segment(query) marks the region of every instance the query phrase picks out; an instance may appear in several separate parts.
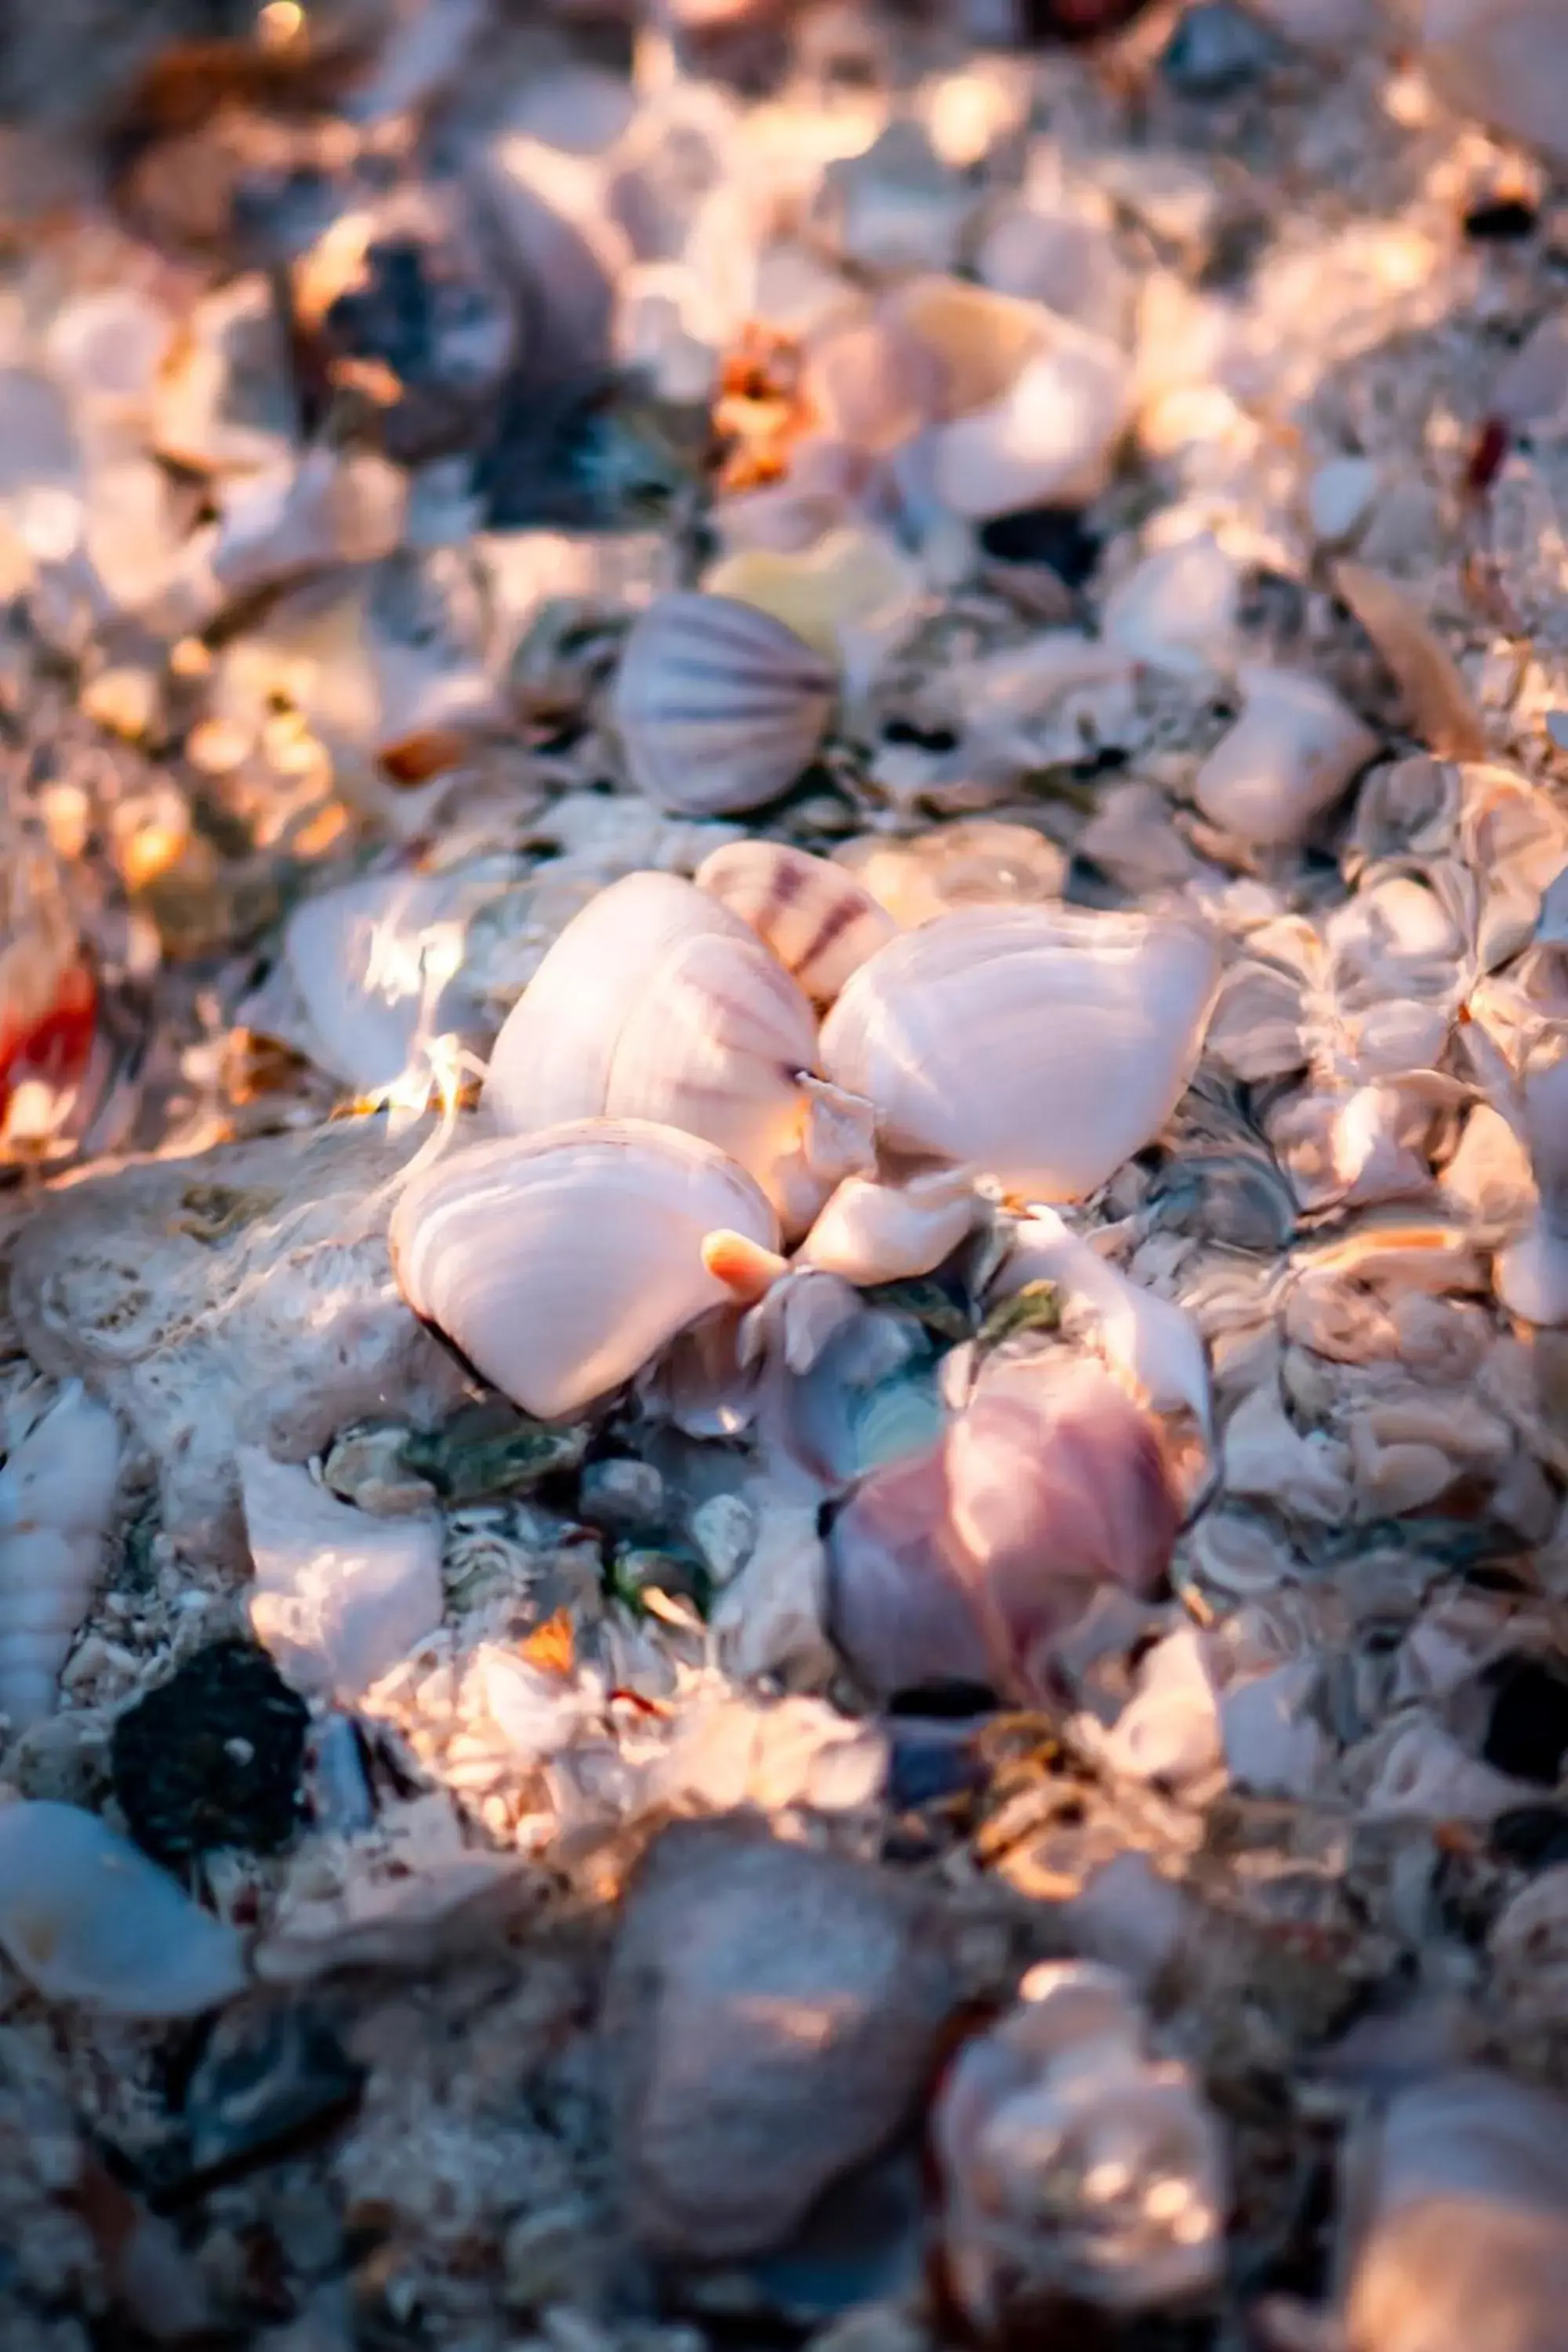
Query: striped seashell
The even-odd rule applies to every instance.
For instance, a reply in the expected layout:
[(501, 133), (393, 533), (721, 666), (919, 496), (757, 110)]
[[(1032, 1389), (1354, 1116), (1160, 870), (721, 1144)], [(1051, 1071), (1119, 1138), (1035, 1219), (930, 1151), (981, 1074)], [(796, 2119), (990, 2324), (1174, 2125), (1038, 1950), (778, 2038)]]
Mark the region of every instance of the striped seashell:
[(522, 1137), (507, 1136), (463, 1148), (416, 1174), (401, 1195), (390, 1223), (390, 1248), (398, 1284), (413, 1309), (447, 1334), (488, 1381), (538, 1419), (551, 1420), (575, 1413), (620, 1387), (684, 1330), (734, 1297), (703, 1250), (715, 1233), (771, 1252), (779, 1239), (773, 1211), (752, 1177), (711, 1144), (643, 1120), (592, 1118)]
[(816, 1006), (826, 1007), (836, 999), (850, 974), (898, 932), (899, 926), (864, 887), (842, 866), (779, 843), (746, 839), (711, 852), (696, 871), (695, 885), (746, 921)]
[(806, 996), (749, 926), (715, 898), (674, 875), (639, 871), (602, 890), (565, 928), (502, 1028), (491, 1056), (484, 1103), (504, 1129), (527, 1135), (570, 1119), (600, 1117), (648, 1120), (696, 1135), (732, 1157), (762, 1185), (790, 1233), (805, 1231), (839, 1176), (869, 1163), (869, 1113), (845, 1131), (832, 1091), (813, 1081), (817, 1052), (816, 1024)]
[(1159, 1133), (1193, 1072), (1219, 977), (1219, 950), (1206, 930), (1163, 918), (1032, 906), (984, 906), (941, 917), (892, 940), (854, 973), (821, 1028), (822, 1067), (835, 1086), (874, 1105), (879, 1145), (900, 1154), (977, 1168), (1030, 1201), (1058, 1202), (1085, 1198)]
[(628, 634), (612, 698), (611, 717), (624, 746), (633, 781), (657, 805), (672, 814), (702, 816), (757, 808), (788, 789), (809, 762), (825, 731), (836, 685), (831, 668), (786, 625), (752, 605), (726, 597), (683, 592), (661, 596), (641, 615)]
[(121, 1437), (114, 1415), (73, 1381), (12, 1453), (0, 1475), (0, 1713), (17, 1732), (54, 1713), (58, 1675), (99, 1581), (121, 1468)]

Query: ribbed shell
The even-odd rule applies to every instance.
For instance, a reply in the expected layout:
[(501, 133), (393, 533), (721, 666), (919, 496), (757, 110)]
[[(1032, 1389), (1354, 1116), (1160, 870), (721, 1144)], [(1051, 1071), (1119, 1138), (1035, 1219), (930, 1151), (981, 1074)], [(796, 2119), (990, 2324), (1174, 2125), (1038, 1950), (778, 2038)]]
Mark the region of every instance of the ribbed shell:
[(826, 1007), (836, 999), (852, 972), (897, 934), (899, 926), (866, 888), (843, 867), (783, 844), (759, 840), (730, 844), (713, 852), (696, 871), (695, 885), (746, 922), (817, 1006)]
[(563, 930), (504, 1025), (493, 1049), (485, 1105), (503, 1128), (520, 1135), (584, 1118), (637, 1118), (680, 1129), (719, 1148), (748, 1170), (791, 1223), (808, 1223), (826, 1188), (795, 1200), (804, 1178), (799, 1148), (806, 1109), (799, 1076), (816, 1067), (816, 1024), (806, 997), (742, 919), (684, 879), (657, 872), (626, 876), (595, 897)]
[(120, 1435), (114, 1415), (73, 1382), (16, 1449), (0, 1473), (0, 1710), (16, 1731), (52, 1714), (57, 1702), (58, 1675), (100, 1575), (104, 1542), (112, 1514), (121, 1461)]
[(748, 810), (763, 805), (792, 785), (816, 752), (831, 710), (835, 681), (829, 667), (786, 625), (742, 601), (692, 592), (663, 595), (640, 616), (628, 635), (613, 695), (612, 713), (634, 782), (657, 804), (671, 813), (700, 816)]
[(769, 1249), (778, 1243), (777, 1221), (763, 1194), (744, 1171), (708, 1143), (644, 1121), (595, 1119), (572, 1123), (529, 1138), (505, 1137), (458, 1150), (414, 1178), (396, 1204), (389, 1234), (395, 1271), (408, 1303), (449, 1337), (483, 1375), (524, 1410), (543, 1420), (570, 1415), (616, 1389), (653, 1359), (676, 1335), (731, 1296), (702, 1264), (701, 1244), (710, 1232), (728, 1228)]
[(1220, 971), (1217, 948), (1205, 931), (1157, 919), (1033, 908), (987, 907), (947, 915), (892, 941), (854, 974), (822, 1027), (822, 1065), (833, 1083), (872, 1100), (883, 1147), (978, 1167), (1013, 1192), (1047, 1202), (1084, 1198), (1160, 1131), (1194, 1069)]

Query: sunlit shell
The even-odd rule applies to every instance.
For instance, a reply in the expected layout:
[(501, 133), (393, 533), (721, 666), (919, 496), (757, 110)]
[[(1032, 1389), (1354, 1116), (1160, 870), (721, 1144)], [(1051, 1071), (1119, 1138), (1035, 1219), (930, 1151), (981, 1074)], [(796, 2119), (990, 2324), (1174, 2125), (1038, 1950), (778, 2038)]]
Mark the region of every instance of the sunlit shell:
[(822, 1065), (835, 1084), (874, 1103), (880, 1143), (896, 1150), (977, 1166), (1027, 1198), (1060, 1202), (1087, 1196), (1160, 1131), (1194, 1068), (1220, 972), (1217, 948), (1206, 931), (1157, 919), (1035, 908), (990, 908), (946, 916), (889, 943), (853, 976), (822, 1027)]
[(1246, 703), (1242, 715), (1201, 765), (1193, 788), (1197, 806), (1211, 822), (1244, 841), (1266, 847), (1284, 845), (1300, 838), (1316, 817), (1340, 796), (1354, 772), (1375, 754), (1377, 739), (1329, 688), (1310, 677), (1251, 666), (1237, 673)]
[(937, 496), (953, 513), (977, 520), (1041, 504), (1086, 502), (1103, 489), (1130, 412), (1131, 383), (1130, 367), (1116, 346), (1061, 321), (1055, 321), (1049, 345), (1032, 357), (995, 404), (937, 427), (932, 437), (932, 480)]
[(100, 1575), (121, 1467), (121, 1441), (116, 1417), (73, 1381), (12, 1453), (0, 1474), (0, 1714), (18, 1731), (54, 1712), (58, 1676)]
[(49, 2000), (79, 2002), (114, 2014), (152, 2019), (192, 2015), (226, 2000), (244, 1990), (246, 1976), (241, 1943), (235, 1928), (196, 1906), (172, 1878), (97, 1816), (66, 1803), (26, 1800), (0, 1808), (0, 1947), (18, 1972)]
[(397, 1279), (411, 1306), (447, 1335), (484, 1376), (526, 1411), (543, 1420), (570, 1414), (619, 1387), (691, 1323), (731, 1299), (731, 1292), (704, 1265), (702, 1244), (715, 1231), (731, 1230), (764, 1249), (777, 1245), (778, 1223), (763, 1194), (744, 1171), (709, 1143), (645, 1121), (594, 1119), (465, 1147), (414, 1176), (394, 1211), (389, 1237)]
[(633, 781), (659, 806), (676, 814), (706, 815), (758, 808), (787, 789), (809, 763), (826, 727), (836, 684), (828, 665), (781, 622), (740, 600), (678, 592), (658, 598), (635, 624), (626, 640), (613, 694), (612, 717), (624, 746)]
[(980, 1205), (966, 1171), (942, 1169), (914, 1173), (900, 1181), (849, 1177), (837, 1187), (809, 1231), (800, 1249), (803, 1260), (854, 1283), (866, 1286), (922, 1275), (941, 1265), (965, 1238), (976, 1220)]
[(1437, 635), (1402, 586), (1358, 562), (1342, 560), (1333, 566), (1333, 587), (1365, 630), (1404, 694), (1414, 731), (1437, 756), (1478, 760), (1485, 756), (1486, 738), (1480, 716), (1468, 685)]
[(780, 843), (757, 840), (733, 843), (713, 852), (696, 870), (695, 885), (744, 920), (816, 1004), (825, 1008), (838, 995), (850, 974), (897, 933), (898, 926), (866, 888), (840, 866)]
[(1020, 2002), (986, 2033), (965, 2043), (939, 2094), (932, 2132), (942, 2184), (944, 2250), (957, 2299), (972, 2324), (989, 2336), (1016, 2314), (1079, 2302), (1123, 2314), (1189, 2297), (1215, 2284), (1223, 2265), (1228, 2189), (1223, 2138), (1186, 2065), (1150, 2053), (1145, 2022), (1122, 1975), (1088, 1961), (1039, 1963), (1023, 1979)]
[(600, 892), (563, 931), (501, 1030), (491, 1057), (484, 1103), (506, 1130), (527, 1135), (570, 1119), (600, 1117), (649, 1120), (695, 1134), (726, 1152), (756, 1178), (792, 1232), (805, 1230), (840, 1173), (868, 1163), (868, 1148), (846, 1141), (847, 1160), (823, 1133), (831, 1113), (804, 1082), (816, 1066), (816, 1021), (808, 999), (751, 927), (713, 895), (671, 875), (637, 872)]
[(835, 850), (833, 863), (853, 873), (899, 928), (908, 929), (966, 907), (1016, 904), (1055, 899), (1061, 897), (1068, 864), (1062, 850), (1032, 827), (995, 818), (958, 819), (927, 833), (899, 841), (879, 833), (856, 836)]

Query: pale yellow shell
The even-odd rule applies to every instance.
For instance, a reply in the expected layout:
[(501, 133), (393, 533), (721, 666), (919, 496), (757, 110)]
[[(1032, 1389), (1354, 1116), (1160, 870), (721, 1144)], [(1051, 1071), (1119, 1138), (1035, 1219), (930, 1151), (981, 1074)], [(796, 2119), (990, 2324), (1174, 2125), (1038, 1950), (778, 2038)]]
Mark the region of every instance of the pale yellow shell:
[(1207, 932), (1172, 920), (1056, 908), (986, 907), (945, 916), (892, 941), (854, 974), (822, 1027), (822, 1064), (835, 1084), (873, 1103), (879, 1143), (896, 1151), (978, 1167), (1026, 1198), (1058, 1202), (1085, 1197), (1159, 1132), (1192, 1074), (1219, 976), (1219, 951)]
[(696, 871), (696, 886), (738, 916), (753, 930), (816, 1004), (832, 1003), (853, 971), (897, 933), (899, 926), (859, 882), (842, 867), (782, 844), (750, 839), (728, 845), (712, 853)]
[(780, 1237), (773, 1210), (751, 1177), (713, 1146), (669, 1129), (637, 1120), (590, 1119), (525, 1138), (503, 1137), (460, 1149), (415, 1176), (396, 1204), (389, 1241), (398, 1283), (414, 1310), (441, 1328), (483, 1375), (525, 1411), (545, 1420), (575, 1413), (630, 1379), (679, 1333), (732, 1295), (703, 1262), (703, 1242), (720, 1229), (771, 1250)]
[(827, 664), (783, 623), (751, 604), (721, 595), (679, 592), (660, 597), (638, 618), (626, 639), (610, 709), (634, 782), (658, 806), (677, 814), (705, 815), (757, 808), (790, 788), (814, 756), (831, 711), (836, 682)]
[(746, 1167), (794, 1226), (810, 1221), (826, 1187), (807, 1188), (797, 1202), (802, 1137), (810, 1105), (800, 1080), (816, 1067), (817, 1046), (815, 1016), (804, 992), (746, 923), (714, 897), (676, 876), (649, 872), (626, 876), (599, 894), (566, 926), (496, 1039), (484, 1099), (488, 1110), (508, 1132), (528, 1134), (566, 1120), (601, 1116), (657, 1121), (704, 1139)]

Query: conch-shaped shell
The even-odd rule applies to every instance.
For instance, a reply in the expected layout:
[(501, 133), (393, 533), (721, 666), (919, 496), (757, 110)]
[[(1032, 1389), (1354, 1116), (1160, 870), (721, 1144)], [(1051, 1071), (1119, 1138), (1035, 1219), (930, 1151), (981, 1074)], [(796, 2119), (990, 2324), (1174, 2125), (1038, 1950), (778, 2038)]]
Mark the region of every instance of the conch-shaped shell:
[(637, 619), (627, 637), (613, 694), (612, 715), (634, 782), (652, 801), (669, 813), (699, 816), (753, 809), (778, 796), (794, 782), (813, 757), (827, 723), (835, 691), (834, 675), (824, 660), (781, 622), (747, 603), (721, 596), (683, 592), (662, 595)]
[(1201, 765), (1193, 788), (1197, 805), (1212, 823), (1240, 840), (1262, 848), (1284, 846), (1300, 839), (1316, 817), (1337, 799), (1354, 773), (1373, 757), (1378, 740), (1331, 689), (1311, 677), (1255, 666), (1242, 667), (1237, 677), (1246, 698), (1243, 713)]
[(780, 843), (746, 839), (713, 851), (696, 870), (695, 886), (732, 911), (750, 926), (816, 1006), (832, 1004), (852, 972), (898, 933), (898, 925), (872, 896), (845, 867)]
[(195, 1906), (174, 1879), (94, 1814), (63, 1802), (24, 1800), (0, 1808), (0, 1948), (20, 1974), (49, 2000), (79, 2002), (111, 2014), (151, 2019), (188, 2016), (215, 2006), (245, 1990), (246, 1973), (241, 1940), (235, 1928)]
[(1150, 2053), (1145, 2022), (1125, 1978), (1091, 1961), (1041, 1962), (1024, 1977), (1018, 2006), (962, 2051), (938, 2096), (931, 2130), (943, 2188), (944, 2249), (952, 2288), (971, 2323), (988, 2336), (1015, 2317), (1074, 2302), (1124, 2315), (1201, 2294), (1216, 2285), (1222, 2271), (1228, 2189), (1223, 2139), (1185, 2064)]
[(1061, 1351), (1021, 1359), (995, 1357), (984, 1366), (970, 1400), (936, 1445), (876, 1470), (851, 1496), (830, 1532), (831, 1633), (866, 1685), (883, 1695), (952, 1680), (985, 1684), (1008, 1696), (1037, 1699), (1050, 1690), (1054, 1651), (1105, 1584), (1149, 1597), (1167, 1571), (1179, 1515), (1157, 1428), (1100, 1366)]
[(822, 1027), (822, 1066), (837, 1086), (874, 1103), (879, 1144), (897, 1152), (977, 1166), (1013, 1191), (1048, 1202), (1084, 1198), (1158, 1133), (1192, 1074), (1219, 976), (1219, 952), (1206, 930), (1157, 919), (1053, 908), (989, 907), (946, 916), (889, 943), (853, 975)]
[(398, 1201), (389, 1229), (394, 1268), (409, 1305), (445, 1332), (483, 1375), (526, 1412), (546, 1421), (572, 1414), (622, 1385), (680, 1332), (733, 1296), (704, 1259), (704, 1242), (717, 1233), (734, 1234), (752, 1251), (773, 1251), (779, 1238), (776, 1219), (763, 1193), (746, 1171), (706, 1141), (640, 1120), (589, 1119), (522, 1138), (506, 1137), (466, 1147), (416, 1174)]
[(97, 1585), (120, 1473), (121, 1444), (115, 1415), (72, 1381), (12, 1454), (0, 1475), (0, 1711), (16, 1731), (52, 1714), (57, 1699), (57, 1677)]
[(485, 1105), (505, 1129), (521, 1134), (584, 1118), (635, 1118), (681, 1129), (726, 1152), (757, 1179), (792, 1234), (805, 1230), (839, 1176), (870, 1164), (869, 1115), (808, 1084), (817, 1056), (816, 1021), (806, 996), (749, 926), (710, 894), (676, 877), (652, 872), (628, 875), (594, 898), (562, 932), (501, 1030), (492, 1054)]

